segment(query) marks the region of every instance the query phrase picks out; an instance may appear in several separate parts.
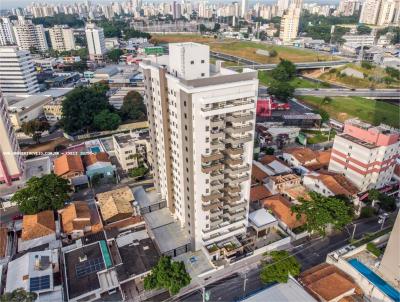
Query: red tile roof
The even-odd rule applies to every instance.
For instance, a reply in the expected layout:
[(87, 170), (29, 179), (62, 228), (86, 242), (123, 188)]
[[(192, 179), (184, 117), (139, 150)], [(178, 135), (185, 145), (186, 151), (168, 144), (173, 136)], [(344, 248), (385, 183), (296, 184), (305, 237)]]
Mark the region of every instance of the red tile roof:
[(283, 150), (284, 153), (286, 153), (290, 154), (295, 158), (302, 164), (304, 164), (311, 161), (316, 160), (318, 154), (311, 149), (310, 148), (302, 147), (295, 147), (293, 148), (288, 148)]
[(258, 181), (259, 182), (263, 182), (263, 181), (267, 176), (268, 178), (268, 174), (262, 170), (257, 166), (253, 164), (252, 167), (252, 178)]
[(97, 153), (85, 155), (83, 158), (83, 161), (86, 167), (94, 164), (98, 162), (110, 162), (109, 155), (105, 152), (99, 152)]
[(264, 199), (270, 196), (272, 196), (272, 193), (263, 185), (257, 185), (259, 186), (252, 187), (250, 190), (250, 201), (253, 202), (260, 201), (258, 200)]
[(70, 172), (84, 172), (84, 169), (82, 161), (80, 156), (78, 155), (67, 155), (65, 154), (61, 156), (54, 160), (54, 173), (59, 176), (61, 176)]
[(56, 229), (53, 211), (47, 210), (49, 211), (45, 211), (32, 215), (24, 215), (23, 217), (22, 236), (21, 236), (23, 240), (29, 240), (46, 236), (55, 233)]

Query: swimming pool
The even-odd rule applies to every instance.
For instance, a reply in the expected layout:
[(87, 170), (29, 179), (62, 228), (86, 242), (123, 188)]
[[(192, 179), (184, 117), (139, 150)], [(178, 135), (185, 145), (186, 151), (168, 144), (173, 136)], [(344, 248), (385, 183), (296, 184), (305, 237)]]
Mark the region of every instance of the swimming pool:
[(375, 273), (362, 263), (356, 259), (352, 259), (348, 261), (350, 265), (351, 265), (364, 276), (373, 284), (377, 287), (389, 297), (395, 301), (397, 302), (400, 301), (400, 293)]
[(90, 148), (93, 153), (99, 153), (101, 151), (100, 148), (101, 147), (96, 146), (94, 147), (92, 147)]

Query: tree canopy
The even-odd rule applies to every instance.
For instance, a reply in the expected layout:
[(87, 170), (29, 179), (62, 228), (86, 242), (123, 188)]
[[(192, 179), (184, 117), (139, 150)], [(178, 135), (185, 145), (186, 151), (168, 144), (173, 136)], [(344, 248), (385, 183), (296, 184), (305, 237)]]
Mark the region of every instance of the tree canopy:
[(357, 34), (362, 35), (368, 35), (370, 34), (372, 30), (369, 26), (364, 25), (360, 24), (362, 25), (357, 26)]
[(4, 294), (0, 296), (0, 301), (3, 302), (34, 302), (37, 298), (37, 294), (34, 292), (28, 292), (23, 289), (24, 288), (18, 288), (20, 289), (16, 289), (9, 293), (4, 293)]
[(142, 95), (139, 92), (135, 91), (130, 91), (124, 98), (122, 107), (120, 109), (120, 114), (122, 119), (125, 120), (142, 121), (146, 119), (147, 112), (145, 104), (144, 104)]
[(103, 84), (97, 84), (90, 87), (77, 87), (68, 93), (62, 104), (62, 121), (63, 129), (68, 133), (73, 133), (80, 130), (86, 130), (95, 129), (94, 125), (94, 117), (102, 111), (105, 110), (111, 110), (106, 93), (108, 89), (108, 86)]
[(170, 294), (174, 295), (178, 293), (180, 289), (190, 284), (191, 279), (190, 275), (187, 273), (183, 262), (181, 261), (172, 261), (170, 257), (162, 256), (159, 260), (156, 266), (152, 269), (150, 274), (145, 277), (144, 282), (144, 289), (149, 290), (159, 288), (164, 288), (169, 290)]
[(121, 122), (121, 120), (120, 116), (116, 113), (114, 113), (107, 109), (104, 109), (94, 116), (93, 123), (93, 127), (97, 130), (103, 131), (108, 130), (113, 130), (117, 129)]
[(78, 18), (80, 17), (76, 14), (68, 14), (60, 13), (53, 16), (52, 16), (33, 18), (32, 21), (35, 24), (41, 24), (45, 27), (47, 28), (52, 27), (55, 25), (67, 25), (74, 28), (83, 27), (84, 25), (84, 21)]
[(269, 87), (268, 88), (268, 93), (274, 96), (279, 100), (282, 101), (286, 101), (286, 102), (292, 98), (294, 94), (294, 90), (295, 90), (293, 86), (286, 82), (276, 81), (272, 81)]
[(304, 214), (306, 217), (306, 225), (307, 231), (311, 232), (315, 231), (322, 235), (326, 234), (325, 230), (328, 225), (332, 225), (335, 229), (340, 230), (346, 225), (352, 221), (353, 213), (353, 207), (343, 200), (335, 197), (327, 197), (315, 192), (309, 192), (310, 200), (305, 200), (300, 198), (301, 205), (294, 205), (292, 208), (292, 212), (296, 214), (297, 219), (301, 219)]
[(107, 53), (107, 57), (111, 62), (118, 63), (120, 58), (123, 54), (123, 51), (121, 49), (115, 48), (117, 49), (113, 49)]
[(292, 80), (296, 75), (296, 67), (291, 61), (283, 59), (281, 59), (279, 64), (271, 71), (271, 74), (274, 79), (278, 81), (285, 82)]
[(29, 179), (24, 188), (19, 190), (13, 195), (12, 200), (14, 202), (18, 205), (20, 211), (25, 214), (35, 214), (47, 210), (57, 210), (63, 207), (65, 202), (69, 198), (68, 194), (71, 190), (68, 180), (62, 178), (52, 173), (41, 177), (33, 177)]
[(37, 132), (42, 132), (48, 130), (50, 127), (49, 123), (46, 121), (34, 120), (33, 120), (26, 122), (22, 123), (21, 128), (24, 134), (28, 135), (32, 135), (36, 133)]
[(266, 254), (269, 259), (264, 265), (260, 273), (260, 278), (263, 283), (271, 283), (276, 282), (283, 283), (287, 283), (289, 276), (289, 274), (294, 277), (300, 274), (301, 266), (294, 256), (290, 255), (288, 251), (273, 251)]

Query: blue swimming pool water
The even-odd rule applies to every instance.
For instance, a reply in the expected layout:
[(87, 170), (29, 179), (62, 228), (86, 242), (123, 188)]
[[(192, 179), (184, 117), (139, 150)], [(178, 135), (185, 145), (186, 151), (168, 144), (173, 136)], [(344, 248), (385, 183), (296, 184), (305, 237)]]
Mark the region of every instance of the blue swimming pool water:
[(395, 301), (397, 302), (400, 301), (400, 292), (398, 291), (390, 285), (366, 266), (362, 263), (356, 259), (352, 259), (348, 261), (353, 267), (363, 275), (372, 283), (377, 287), (389, 297)]
[(100, 148), (97, 146), (93, 147), (91, 147), (91, 151), (94, 153), (99, 153), (100, 152)]

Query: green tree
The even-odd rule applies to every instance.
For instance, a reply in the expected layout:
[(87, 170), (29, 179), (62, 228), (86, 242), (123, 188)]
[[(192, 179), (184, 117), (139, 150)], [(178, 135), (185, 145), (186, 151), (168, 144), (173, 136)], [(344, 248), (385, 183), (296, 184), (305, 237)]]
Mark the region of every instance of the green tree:
[(25, 214), (35, 214), (42, 211), (49, 210), (57, 210), (63, 207), (65, 202), (69, 199), (68, 192), (72, 191), (67, 179), (62, 178), (52, 173), (41, 177), (33, 177), (29, 179), (24, 188), (19, 190), (13, 195), (12, 200), (14, 202), (18, 205), (20, 211)]
[(0, 296), (0, 301), (3, 302), (34, 302), (37, 298), (37, 294), (34, 292), (28, 292), (23, 289), (24, 288), (14, 289), (11, 293), (4, 293), (4, 294)]
[(42, 132), (48, 130), (50, 127), (49, 123), (46, 121), (34, 120), (33, 120), (26, 122), (22, 123), (21, 128), (24, 134), (28, 135), (32, 135), (36, 133), (37, 132)]
[(263, 283), (271, 283), (276, 282), (283, 283), (287, 283), (289, 276), (289, 274), (294, 277), (299, 275), (300, 273), (301, 266), (294, 256), (290, 255), (287, 251), (273, 251), (265, 255), (269, 258), (261, 270), (260, 274), (260, 278)]
[(342, 200), (335, 197), (327, 197), (315, 192), (310, 192), (309, 194), (311, 198), (310, 200), (305, 200), (301, 198), (300, 199), (301, 204), (292, 206), (292, 212), (296, 214), (297, 219), (301, 219), (305, 214), (306, 218), (306, 225), (307, 231), (311, 232), (315, 231), (322, 235), (325, 235), (325, 230), (328, 225), (332, 225), (335, 229), (340, 230), (346, 225), (352, 221), (353, 208), (349, 204)]
[(275, 50), (273, 49), (269, 51), (269, 56), (272, 57), (276, 57), (278, 54), (279, 53)]
[(279, 64), (271, 71), (271, 74), (274, 79), (278, 81), (285, 82), (292, 80), (296, 75), (296, 67), (291, 61), (287, 60), (281, 59)]
[(126, 120), (141, 121), (146, 119), (147, 112), (145, 104), (144, 104), (142, 95), (139, 92), (135, 91), (131, 91), (124, 97), (123, 104), (120, 109), (120, 113), (122, 120)]
[(79, 87), (74, 89), (68, 93), (62, 104), (62, 121), (63, 129), (68, 133), (72, 133), (81, 130), (89, 130), (93, 127), (94, 117), (103, 110), (110, 109), (110, 106), (106, 94), (108, 87), (102, 84), (97, 84), (90, 87)]
[(381, 193), (376, 189), (370, 189), (368, 192), (368, 200), (372, 202), (376, 200), (379, 200)]
[(162, 256), (159, 260), (156, 266), (152, 268), (151, 273), (145, 277), (144, 282), (144, 288), (147, 290), (162, 288), (168, 289), (171, 295), (177, 294), (180, 290), (182, 288), (190, 284), (191, 279), (190, 275), (187, 273), (183, 262), (172, 261), (170, 257)]
[(286, 82), (276, 81), (272, 81), (272, 82), (268, 88), (268, 93), (274, 96), (278, 99), (282, 101), (286, 101), (286, 102), (292, 98), (294, 94), (294, 90), (295, 90), (293, 86)]
[(360, 25), (358, 26), (357, 27), (357, 34), (362, 35), (368, 35), (370, 34), (372, 30), (369, 26), (364, 25)]
[(75, 28), (84, 26), (84, 22), (80, 19), (78, 15), (74, 14), (73, 15), (69, 14), (59, 13), (60, 14), (56, 14), (53, 16), (43, 17), (33, 18), (32, 21), (35, 24), (42, 24), (45, 28), (52, 27), (55, 25), (67, 25), (71, 27), (75, 27)]
[(119, 62), (120, 56), (123, 55), (123, 51), (120, 49), (114, 49), (110, 51), (107, 54), (107, 56), (108, 60), (109, 60), (116, 63)]
[(330, 118), (330, 116), (328, 112), (321, 108), (318, 109), (313, 111), (315, 112), (313, 113), (319, 114), (321, 117), (322, 122), (328, 122)]
[(374, 216), (375, 212), (375, 209), (373, 207), (367, 206), (363, 206), (365, 207), (362, 207), (360, 215), (360, 218), (368, 218)]
[(361, 63), (361, 67), (369, 70), (373, 68), (373, 64), (367, 61), (362, 61)]
[(141, 165), (140, 167), (134, 168), (129, 171), (129, 176), (133, 178), (140, 178), (144, 176), (148, 171), (148, 170), (145, 166)]
[(322, 103), (323, 104), (330, 104), (332, 102), (332, 98), (328, 96), (327, 96), (323, 98)]
[(385, 71), (389, 76), (398, 80), (400, 80), (400, 70), (397, 69), (392, 67), (387, 67), (386, 66)]
[(104, 109), (94, 116), (93, 123), (93, 127), (97, 130), (103, 131), (108, 130), (114, 130), (118, 128), (121, 123), (121, 119), (119, 115), (107, 109)]

